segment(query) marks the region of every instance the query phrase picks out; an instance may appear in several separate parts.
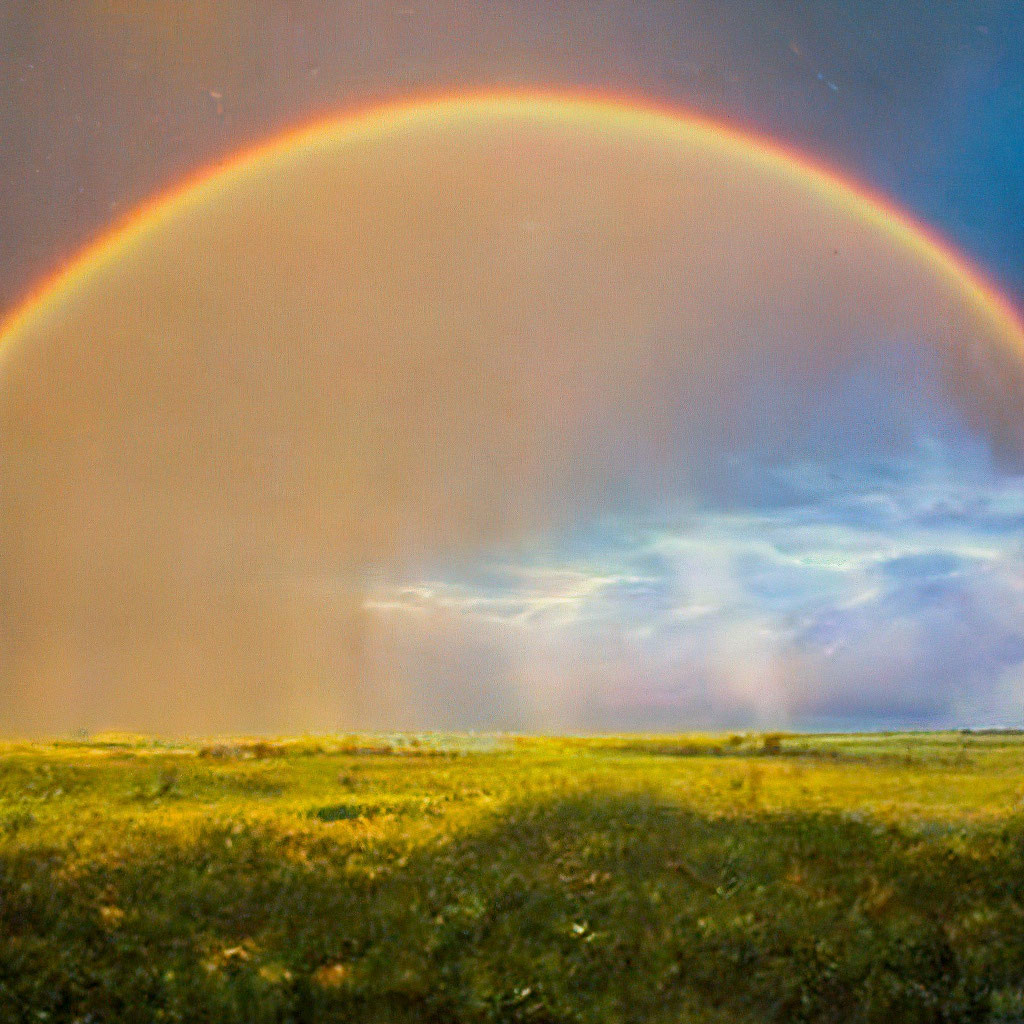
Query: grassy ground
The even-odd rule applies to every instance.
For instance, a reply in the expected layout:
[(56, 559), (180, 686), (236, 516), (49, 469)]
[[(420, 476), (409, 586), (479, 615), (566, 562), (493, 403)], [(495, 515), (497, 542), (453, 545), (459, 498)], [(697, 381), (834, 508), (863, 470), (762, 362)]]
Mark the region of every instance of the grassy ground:
[(136, 1021), (601, 1022), (1024, 1022), (1024, 736), (932, 734), (830, 737), (688, 737), (573, 740), (403, 737), (180, 745), (128, 739), (0, 746), (0, 1021)]

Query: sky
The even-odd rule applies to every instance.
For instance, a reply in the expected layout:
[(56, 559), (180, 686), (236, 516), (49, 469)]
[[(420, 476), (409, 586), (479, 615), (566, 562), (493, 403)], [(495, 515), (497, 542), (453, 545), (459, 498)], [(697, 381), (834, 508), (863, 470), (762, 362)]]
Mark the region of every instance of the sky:
[(1024, 293), (1024, 185), (1019, 174), (1024, 114), (1023, 12), (1016, 0), (831, 2), (766, 0), (491, 3), (288, 0), (202, 0), (186, 4), (80, 0), (71, 13), (61, 0), (8, 0), (0, 10), (0, 189), (0, 303), (8, 303), (117, 216), (192, 171), (293, 124), (370, 99), (451, 87), (546, 84), (640, 93), (756, 127), (869, 181), (939, 228), (1001, 280), (1018, 300)]
[[(427, 349), (437, 342), (406, 307), (416, 295), (424, 308), (464, 286), (476, 305), (440, 308), (448, 325), (464, 315), (472, 360), (508, 313), (501, 287), (476, 275), (480, 251), (438, 232), (400, 169), (423, 167), (435, 150), (477, 168), (462, 184), (477, 200), (441, 212), (478, 229), (493, 253), (504, 208), (487, 215), (485, 182), (508, 182), (514, 160), (535, 159), (563, 189), (546, 199), (543, 174), (522, 172), (514, 230), (489, 264), (526, 296), (516, 314), (583, 361), (572, 400), (506, 431), (493, 425), (512, 408), (541, 409), (574, 370), (520, 331), (518, 349), (530, 383), (464, 404), (402, 351), (387, 364), (404, 427), (372, 403), (362, 411), (395, 437), (392, 489), (415, 475), (424, 502), (383, 517), (336, 495), (317, 456), (328, 449), (364, 487), (368, 507), (394, 506), (397, 490), (375, 491), (371, 435), (333, 409), (331, 389), (291, 380), (327, 356), (280, 313), (277, 340), (292, 338), (290, 368), (237, 308), (257, 264), (277, 268), (267, 290), (285, 309), (289, 276), (312, 278), (305, 296), (333, 294), (339, 268), (288, 261), (287, 252), (320, 251), (329, 226), (295, 240), (288, 225), (312, 221), (322, 196), (275, 199), (274, 214), (242, 202), (166, 240), (129, 282), (143, 301), (132, 322), (104, 324), (118, 281), (97, 285), (92, 307), (70, 312), (9, 375), (2, 401), (5, 537), (5, 687), (9, 717), (23, 730), (125, 725), (157, 729), (466, 727), (573, 731), (699, 728), (879, 728), (1020, 725), (1024, 677), (1024, 482), (1017, 368), (977, 355), (992, 339), (957, 305), (940, 339), (933, 282), (850, 223), (781, 190), (790, 218), (770, 217), (735, 177), (708, 179), (745, 218), (733, 228), (675, 240), (649, 227), (623, 240), (615, 226), (653, 214), (621, 196), (631, 159), (669, 160), (647, 144), (594, 159), (594, 205), (620, 216), (571, 254), (558, 234), (578, 209), (583, 186), (553, 159), (545, 136), (534, 151), (510, 141), (506, 166), (487, 170), (476, 143), (414, 144), (340, 177), (358, 196), (372, 173), (389, 167), (386, 217), (464, 255), (453, 280), (410, 278), (404, 299), (371, 262), (360, 270)], [(420, 4), (244, 3), (63, 5), (15, 0), (0, 10), (0, 303), (6, 305), (144, 199), (240, 148), (317, 117), (391, 95), (497, 85), (589, 88), (668, 102), (765, 133), (867, 182), (944, 235), (1019, 305), (1024, 297), (1024, 12), (1017, 3), (764, 3)], [(166, 283), (186, 255), (197, 262), (241, 236), (257, 239), (235, 272), (179, 271), (222, 312), (214, 330)], [(197, 338), (180, 365), (160, 361), (138, 337), (187, 325)], [(497, 491), (470, 433), (486, 435), (504, 479), (527, 468), (528, 483)], [(814, 224), (825, 223), (845, 241), (841, 271), (822, 267)], [(366, 314), (322, 313), (334, 338), (368, 331)], [(695, 265), (671, 254), (720, 246), (723, 257), (696, 286)], [(669, 363), (696, 323), (718, 351)], [(622, 362), (639, 323), (658, 358), (651, 364)], [(185, 459), (173, 448), (199, 437), (217, 457)], [(817, 285), (828, 315), (811, 315), (797, 301)], [(244, 448), (217, 445), (230, 432), (270, 439)], [(451, 405), (443, 415), (422, 408), (427, 386)], [(325, 440), (359, 437), (350, 463)], [(306, 497), (275, 507), (273, 485)], [(332, 229), (359, 238), (349, 209)], [(382, 542), (371, 523), (414, 540)], [(422, 442), (425, 419), (445, 443)], [(669, 188), (661, 213), (683, 210)], [(142, 409), (166, 417), (140, 430)], [(357, 560), (338, 536), (360, 537)], [(215, 680), (204, 704), (195, 678)], [(604, 310), (577, 330), (574, 315)], [(35, 587), (65, 595), (42, 603)], [(184, 594), (192, 610), (166, 610)]]

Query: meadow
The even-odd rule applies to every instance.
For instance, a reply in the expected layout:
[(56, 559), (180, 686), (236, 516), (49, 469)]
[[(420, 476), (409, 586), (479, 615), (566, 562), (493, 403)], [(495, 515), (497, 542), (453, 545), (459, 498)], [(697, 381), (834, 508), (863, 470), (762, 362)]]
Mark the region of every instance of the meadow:
[(1024, 737), (1010, 732), (815, 736), (745, 735), (557, 739), (498, 736), (365, 736), (179, 743), (124, 736), (0, 745), (0, 1020), (71, 1022), (530, 1022), (534, 1024), (855, 1022), (1024, 1022)]

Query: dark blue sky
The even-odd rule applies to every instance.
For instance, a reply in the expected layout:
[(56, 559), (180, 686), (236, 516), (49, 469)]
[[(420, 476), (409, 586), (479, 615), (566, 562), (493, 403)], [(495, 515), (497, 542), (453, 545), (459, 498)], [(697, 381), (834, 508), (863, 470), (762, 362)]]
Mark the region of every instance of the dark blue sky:
[(1019, 0), (857, 0), (637, 0), (540, 0), (472, 5), (449, 0), (387, 0), (369, 5), (353, 0), (214, 0), (138, 4), (108, 0), (6, 0), (0, 13), (0, 305), (8, 305), (34, 281), (136, 203), (222, 155), (297, 122), (372, 97), (453, 86), (525, 83), (593, 87), (643, 93), (753, 125), (867, 179), (947, 234), (990, 272), (1019, 304), (1024, 295), (1024, 9)]

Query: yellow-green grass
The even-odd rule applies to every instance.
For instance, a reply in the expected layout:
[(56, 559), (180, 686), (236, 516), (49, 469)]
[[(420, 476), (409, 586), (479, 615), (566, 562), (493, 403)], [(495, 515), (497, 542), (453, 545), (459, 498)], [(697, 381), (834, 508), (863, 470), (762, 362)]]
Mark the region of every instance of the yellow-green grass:
[(170, 742), (134, 737), (0, 745), (0, 1021), (259, 1021), (788, 1022), (1024, 1022), (1024, 736), (1004, 732), (816, 736), (634, 736), (583, 738), (430, 735)]

